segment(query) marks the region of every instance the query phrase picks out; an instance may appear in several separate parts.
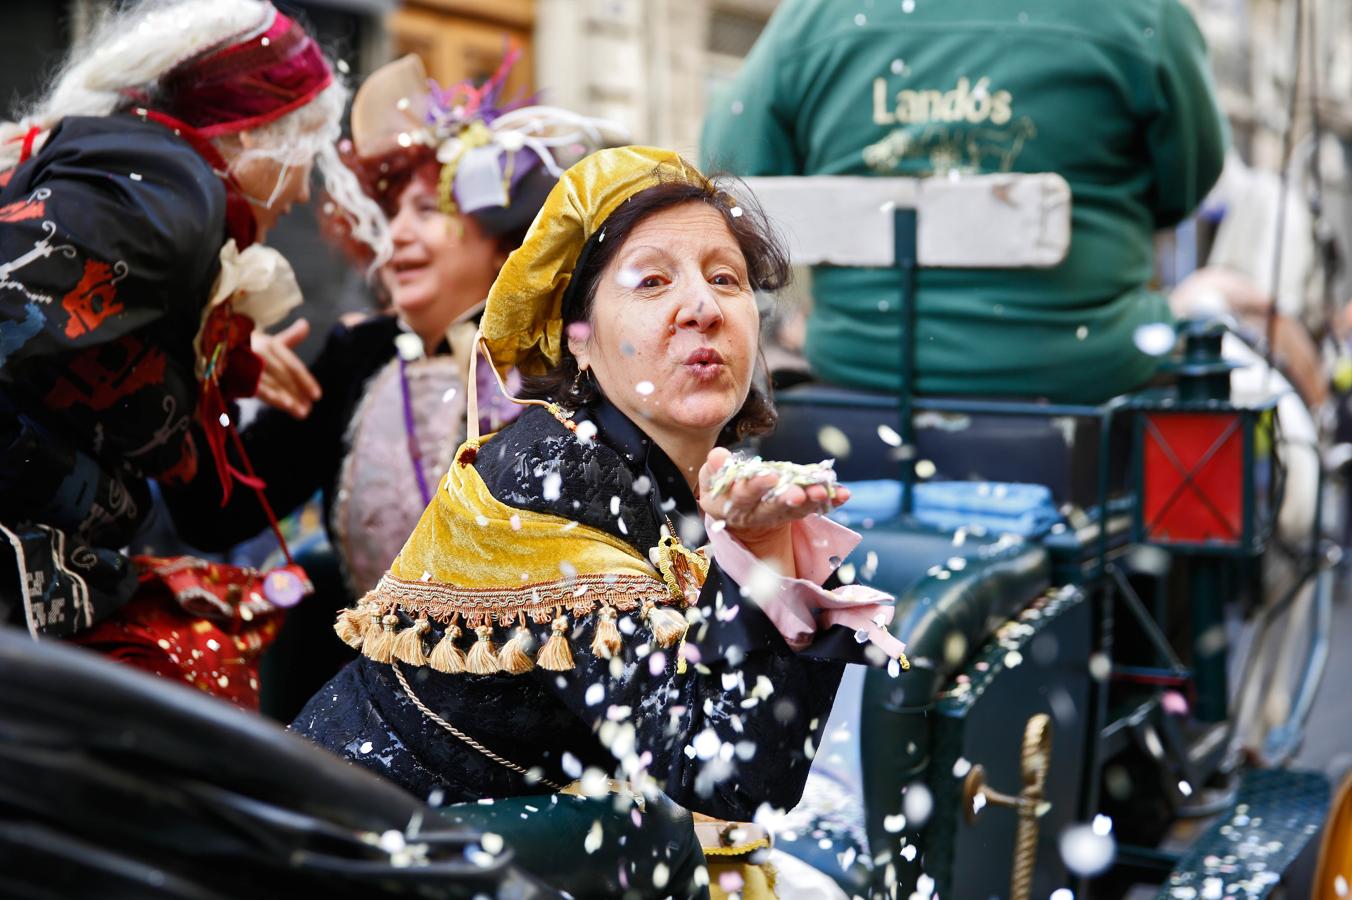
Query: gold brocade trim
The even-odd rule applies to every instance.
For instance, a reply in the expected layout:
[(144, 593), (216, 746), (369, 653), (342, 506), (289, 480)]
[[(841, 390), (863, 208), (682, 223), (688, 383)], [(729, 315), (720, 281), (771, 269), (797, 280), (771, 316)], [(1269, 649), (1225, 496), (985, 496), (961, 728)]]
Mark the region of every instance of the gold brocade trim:
[(622, 613), (639, 609), (646, 600), (669, 606), (675, 601), (662, 582), (650, 576), (630, 574), (591, 574), (510, 588), (466, 589), (430, 582), (409, 581), (386, 574), (363, 601), (366, 605), (377, 604), (383, 609), (397, 606), (414, 617), (423, 616), (446, 625), (459, 620), (472, 628), (488, 624), (524, 623), (526, 615), (537, 624), (549, 623), (561, 610), (577, 616), (588, 614), (607, 604)]

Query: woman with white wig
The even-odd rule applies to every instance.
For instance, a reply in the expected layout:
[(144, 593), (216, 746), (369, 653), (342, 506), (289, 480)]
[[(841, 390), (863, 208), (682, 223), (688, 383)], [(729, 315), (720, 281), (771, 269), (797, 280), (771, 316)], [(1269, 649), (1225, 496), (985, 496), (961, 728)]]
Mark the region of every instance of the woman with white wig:
[(40, 637), (73, 637), (146, 669), (179, 677), (247, 706), (257, 702), (248, 658), (267, 638), (260, 630), (276, 603), (295, 602), (305, 585), (294, 572), (271, 578), (191, 561), (132, 560), (121, 553), (150, 511), (147, 480), (188, 481), (201, 466), (214, 465), (224, 481), (250, 482), (248, 461), (233, 455), (229, 400), (254, 392), (264, 363), (250, 350), (250, 333), (275, 322), (301, 300), (289, 265), (261, 243), (280, 216), (308, 196), (311, 168), (317, 165), (334, 200), (349, 212), (353, 233), (378, 247), (384, 237), (380, 213), (339, 160), (334, 146), (347, 93), (315, 42), (296, 22), (259, 0), (149, 0), (108, 16), (85, 45), (76, 48), (48, 91), (19, 121), (0, 126), (0, 525), (8, 558), (0, 558), (0, 616)]

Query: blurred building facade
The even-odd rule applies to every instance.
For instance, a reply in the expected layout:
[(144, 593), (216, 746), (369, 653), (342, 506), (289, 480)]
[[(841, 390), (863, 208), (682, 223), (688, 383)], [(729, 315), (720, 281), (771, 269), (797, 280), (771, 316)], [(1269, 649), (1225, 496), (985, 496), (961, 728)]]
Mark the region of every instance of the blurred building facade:
[(387, 18), (391, 54), (418, 52), (432, 76), (443, 83), (486, 76), (493, 70), (508, 38), (523, 49), (523, 63), (511, 87), (535, 90), (541, 101), (616, 120), (627, 126), (638, 141), (668, 146), (693, 154), (708, 98), (734, 74), (773, 11), (776, 0), (407, 0)]
[[(343, 64), (354, 84), (381, 63), (410, 51), (422, 57), (431, 75), (443, 85), (468, 78), (481, 81), (495, 70), (510, 42), (523, 53), (508, 90), (618, 121), (630, 128), (636, 141), (669, 146), (694, 157), (704, 110), (737, 70), (776, 7), (778, 0), (274, 0), (283, 10), (300, 16)], [(1304, 0), (1302, 54), (1297, 54), (1297, 0), (1183, 0), (1195, 13), (1212, 49), (1218, 90), (1232, 125), (1237, 153), (1248, 165), (1274, 172), (1281, 167), (1293, 85), (1300, 76), (1296, 137), (1311, 134), (1310, 108), (1317, 107), (1325, 141), (1320, 157), (1326, 217), (1341, 239), (1345, 259), (1352, 254), (1352, 57), (1352, 1)], [(12, 0), (6, 6), (13, 24), (0, 38), (0, 96), (7, 114), (42, 85), (67, 47), (85, 35), (101, 11), (126, 0)], [(295, 262), (319, 336), (333, 315), (366, 307), (369, 297), (361, 281), (320, 238), (312, 219), (302, 213), (287, 218), (272, 240)], [(1352, 281), (1340, 281), (1341, 297), (1352, 294)]]

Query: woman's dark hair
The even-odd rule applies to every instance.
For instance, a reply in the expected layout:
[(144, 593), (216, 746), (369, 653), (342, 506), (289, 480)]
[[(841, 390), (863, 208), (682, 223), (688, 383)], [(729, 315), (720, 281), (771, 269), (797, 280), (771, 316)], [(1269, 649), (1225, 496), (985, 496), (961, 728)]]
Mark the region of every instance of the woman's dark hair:
[[(613, 212), (583, 248), (564, 298), (564, 334), (575, 323), (590, 321), (600, 276), (640, 222), (660, 211), (691, 203), (703, 203), (718, 212), (733, 235), (747, 263), (750, 286), (755, 291), (775, 292), (790, 282), (791, 270), (787, 251), (746, 189), (739, 192), (746, 200), (736, 200), (719, 186), (729, 179), (720, 178), (700, 185), (683, 180), (665, 180), (634, 195)], [(565, 340), (560, 363), (543, 375), (523, 377), (521, 398), (551, 400), (571, 409), (587, 405), (603, 396), (599, 386), (593, 377), (578, 378), (579, 367)], [(754, 382), (740, 410), (724, 427), (716, 443), (724, 447), (773, 430), (777, 419), (767, 383), (763, 389)]]

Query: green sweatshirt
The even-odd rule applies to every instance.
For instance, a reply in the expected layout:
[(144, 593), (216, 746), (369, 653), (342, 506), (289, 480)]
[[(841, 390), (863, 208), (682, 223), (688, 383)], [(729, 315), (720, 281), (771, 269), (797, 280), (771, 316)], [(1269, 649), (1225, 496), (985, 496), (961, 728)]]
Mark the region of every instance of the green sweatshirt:
[[(729, 92), (714, 102), (701, 139), (705, 169), (749, 175), (923, 175), (953, 172), (1058, 172), (1072, 187), (1072, 244), (1065, 262), (1048, 270), (923, 270), (919, 276), (917, 389), (926, 394), (1041, 396), (1064, 402), (1099, 402), (1148, 380), (1157, 361), (1137, 350), (1132, 336), (1140, 325), (1170, 319), (1165, 298), (1147, 287), (1153, 271), (1152, 233), (1190, 215), (1220, 174), (1227, 134), (1213, 91), (1203, 39), (1189, 13), (1175, 0), (786, 0), (775, 13)], [(808, 324), (807, 356), (818, 377), (839, 384), (886, 391), (899, 388), (898, 276), (895, 270), (818, 267), (813, 276), (814, 309)]]

